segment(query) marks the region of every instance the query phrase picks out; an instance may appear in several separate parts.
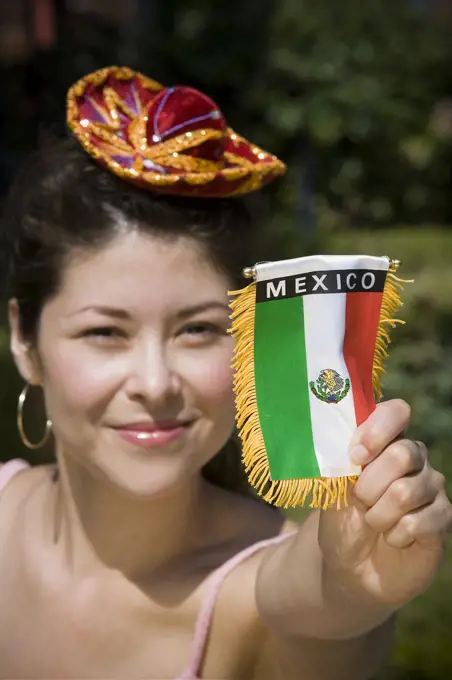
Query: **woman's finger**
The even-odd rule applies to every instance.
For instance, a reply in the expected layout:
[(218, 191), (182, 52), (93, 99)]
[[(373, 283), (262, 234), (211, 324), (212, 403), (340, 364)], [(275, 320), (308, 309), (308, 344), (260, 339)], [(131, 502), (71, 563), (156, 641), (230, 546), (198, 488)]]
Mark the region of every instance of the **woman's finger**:
[(366, 513), (365, 518), (368, 525), (376, 532), (383, 533), (390, 531), (405, 516), (433, 503), (444, 486), (444, 477), (439, 473), (426, 466), (421, 472), (416, 475), (400, 478), (393, 482), (376, 503)]
[(452, 508), (445, 494), (441, 492), (433, 503), (428, 506), (407, 514), (394, 526), (384, 534), (385, 542), (392, 547), (399, 549), (403, 549), (409, 547), (416, 542), (428, 545), (437, 548), (444, 540), (451, 527), (452, 521)]
[(358, 427), (352, 439), (350, 447), (350, 457), (356, 465), (367, 465), (384, 451), (387, 446), (401, 435), (407, 428), (410, 418), (410, 406), (401, 399), (395, 399), (380, 404), (364, 423)]
[(410, 440), (397, 440), (387, 447), (384, 452), (364, 469), (354, 487), (354, 494), (359, 501), (368, 508), (372, 507), (381, 498), (394, 482), (402, 478), (419, 472), (425, 467), (428, 454), (426, 447), (420, 442), (414, 442)]

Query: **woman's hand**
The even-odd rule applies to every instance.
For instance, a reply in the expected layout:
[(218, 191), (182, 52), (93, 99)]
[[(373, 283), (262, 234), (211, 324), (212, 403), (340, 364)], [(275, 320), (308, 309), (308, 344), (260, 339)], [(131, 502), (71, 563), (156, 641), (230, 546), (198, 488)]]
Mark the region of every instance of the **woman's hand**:
[(321, 513), (319, 529), (319, 544), (327, 564), (348, 584), (367, 594), (372, 601), (397, 608), (423, 592), (434, 577), (442, 557), (446, 536), (452, 530), (452, 507), (446, 495), (444, 477), (429, 465), (427, 448), (422, 443), (404, 439), (403, 434), (409, 424), (410, 414), (409, 406), (401, 400), (392, 400), (381, 404), (358, 429), (353, 439), (351, 454), (352, 460), (365, 468), (349, 496), (349, 507), (341, 511), (330, 510)]

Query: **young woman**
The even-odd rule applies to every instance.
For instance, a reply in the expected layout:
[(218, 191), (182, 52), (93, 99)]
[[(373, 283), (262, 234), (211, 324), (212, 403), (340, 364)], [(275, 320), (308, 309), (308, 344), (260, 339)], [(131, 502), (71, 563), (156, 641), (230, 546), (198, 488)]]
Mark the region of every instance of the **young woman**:
[(19, 430), (25, 444), (30, 445), (22, 410), (28, 388), (42, 388), (48, 417), (44, 438), (53, 433), (57, 464), (32, 468), (14, 459), (0, 469), (0, 679), (90, 679), (189, 678), (265, 680), (363, 680), (372, 676), (388, 648), (395, 611), (425, 590), (438, 568), (452, 514), (441, 475), (430, 467), (424, 445), (402, 438), (409, 421), (409, 406), (398, 400), (382, 403), (356, 433), (350, 455), (365, 467), (344, 511), (313, 512), (301, 527), (285, 522), (281, 513), (243, 492), (239, 477), (232, 481), (230, 468), (234, 424), (228, 294), (243, 266), (252, 263), (260, 227), (250, 219), (243, 201), (230, 195), (253, 190), (282, 170), (279, 162), (230, 132), (211, 100), (185, 87), (167, 91), (129, 70), (107, 69), (78, 83), (68, 104), (68, 118), (74, 135), (33, 158), (15, 184), (3, 228), (3, 246), (8, 256), (9, 313), (12, 354), (26, 385), (19, 401)]

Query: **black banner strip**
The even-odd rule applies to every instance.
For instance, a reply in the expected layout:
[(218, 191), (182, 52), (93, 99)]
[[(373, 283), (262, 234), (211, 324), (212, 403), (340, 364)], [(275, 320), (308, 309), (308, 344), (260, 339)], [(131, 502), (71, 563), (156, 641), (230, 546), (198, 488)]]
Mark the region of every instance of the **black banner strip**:
[(256, 287), (256, 303), (297, 297), (302, 297), (306, 295), (365, 292), (383, 292), (387, 271), (383, 270), (351, 269), (317, 271), (283, 277), (257, 282)]

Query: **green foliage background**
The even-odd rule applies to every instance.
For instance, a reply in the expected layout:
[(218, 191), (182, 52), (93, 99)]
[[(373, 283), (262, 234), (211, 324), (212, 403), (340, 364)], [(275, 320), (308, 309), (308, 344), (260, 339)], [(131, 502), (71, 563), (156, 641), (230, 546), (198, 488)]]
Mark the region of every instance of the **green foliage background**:
[[(400, 396), (412, 405), (413, 419), (410, 435), (429, 444), (434, 465), (447, 475), (452, 493), (452, 230), (450, 179), (452, 140), (452, 102), (451, 98), (452, 22), (418, 10), (407, 0), (342, 0), (229, 0), (228, 4), (208, 0), (139, 2), (136, 22), (126, 30), (106, 24), (100, 18), (66, 13), (59, 16), (59, 40), (52, 51), (34, 55), (32, 63), (8, 68), (2, 95), (4, 136), (14, 163), (37, 144), (48, 124), (64, 123), (64, 92), (73, 81), (89, 71), (113, 63), (128, 63), (165, 84), (187, 83), (206, 91), (221, 105), (230, 125), (288, 163), (288, 175), (267, 191), (273, 217), (263, 226), (262, 241), (280, 241), (289, 257), (311, 252), (385, 254), (402, 260), (400, 276), (416, 280), (406, 286), (403, 316), (407, 325), (395, 329), (385, 383), (385, 398)], [(379, 680), (447, 680), (452, 677), (452, 554), (450, 549), (438, 578), (428, 592), (401, 612), (395, 648)], [(21, 384), (10, 360), (6, 325), (0, 323), (0, 459), (23, 456), (35, 463), (50, 458), (51, 451), (32, 454), (21, 447), (16, 431), (15, 410)], [(30, 436), (40, 437), (43, 415), (36, 406), (29, 414)], [(38, 73), (43, 81), (43, 94), (36, 96), (28, 86)]]

